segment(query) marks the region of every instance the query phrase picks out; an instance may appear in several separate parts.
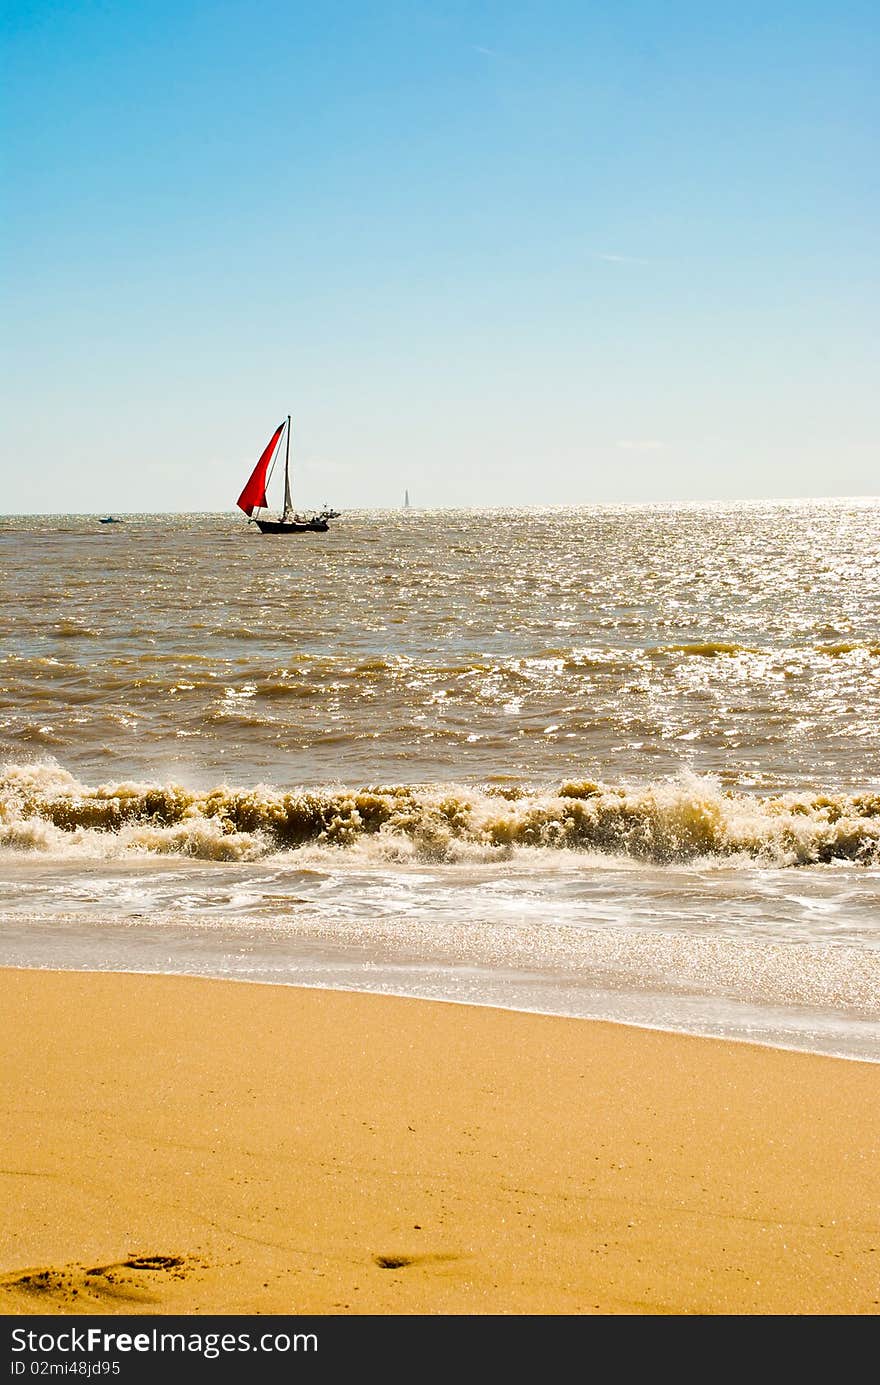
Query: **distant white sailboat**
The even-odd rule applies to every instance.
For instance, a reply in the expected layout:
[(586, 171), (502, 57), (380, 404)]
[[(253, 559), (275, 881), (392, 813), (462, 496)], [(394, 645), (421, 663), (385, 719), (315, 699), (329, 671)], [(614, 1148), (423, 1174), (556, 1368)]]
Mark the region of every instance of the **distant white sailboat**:
[(407, 488), (405, 492), (404, 504), (403, 509), (410, 509), (409, 493)]

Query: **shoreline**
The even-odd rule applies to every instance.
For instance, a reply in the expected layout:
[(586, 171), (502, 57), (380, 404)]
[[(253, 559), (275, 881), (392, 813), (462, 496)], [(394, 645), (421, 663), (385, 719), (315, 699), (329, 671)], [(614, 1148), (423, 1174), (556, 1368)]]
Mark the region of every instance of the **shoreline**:
[(63, 966), (53, 962), (44, 966), (34, 964), (0, 961), (0, 974), (5, 970), (45, 973), (116, 975), (138, 977), (170, 977), (234, 984), (279, 987), (300, 990), (383, 997), (432, 1004), (456, 1006), (608, 1025), (648, 1032), (752, 1046), (773, 1051), (880, 1066), (880, 1054), (833, 1051), (800, 1044), (775, 1041), (766, 1037), (727, 1032), (722, 1029), (685, 1028), (644, 1020), (504, 1003), (491, 999), (464, 998), (425, 993), (415, 990), (373, 989), (367, 986), (311, 982), (300, 977), (293, 981), (207, 971), (203, 972), (141, 969), (120, 967)]
[(4, 1225), (0, 1241), (0, 1311), (5, 1313), (648, 1314), (873, 1314), (880, 1311), (877, 1175), (880, 1151), (880, 1075), (875, 1064), (610, 1023), (359, 992), (139, 973), (23, 970), (0, 970), (4, 1025), (2, 1066)]

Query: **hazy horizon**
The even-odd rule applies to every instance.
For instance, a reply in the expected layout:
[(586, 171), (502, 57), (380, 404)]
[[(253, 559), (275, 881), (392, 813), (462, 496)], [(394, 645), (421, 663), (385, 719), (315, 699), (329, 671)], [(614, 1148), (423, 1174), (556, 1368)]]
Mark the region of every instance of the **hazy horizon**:
[[(567, 504), (495, 505), (420, 505), (411, 501), (407, 508), (403, 504), (379, 506), (356, 505), (340, 511), (340, 518), (344, 520), (346, 514), (391, 514), (408, 510), (413, 514), (455, 513), (500, 514), (515, 512), (553, 512), (631, 509), (722, 509), (746, 506), (759, 507), (842, 504), (880, 504), (880, 495), (841, 495), (822, 496), (762, 496), (714, 499), (680, 500), (609, 500)], [(16, 519), (62, 517), (71, 518), (96, 518), (109, 515), (119, 518), (185, 517), (233, 518), (246, 529), (251, 523), (234, 506), (223, 509), (162, 510), (158, 509), (38, 510), (0, 512), (0, 519)]]

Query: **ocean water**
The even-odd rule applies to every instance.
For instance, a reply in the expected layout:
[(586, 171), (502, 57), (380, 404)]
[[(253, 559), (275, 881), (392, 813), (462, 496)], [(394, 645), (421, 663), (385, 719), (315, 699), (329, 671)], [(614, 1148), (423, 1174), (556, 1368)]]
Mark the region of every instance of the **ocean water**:
[(181, 972), (304, 985), (338, 986), (588, 1016), (880, 1060), (880, 500), (526, 510), (346, 512), (323, 535), (261, 536), (238, 515), (133, 515), (110, 527), (93, 516), (4, 517), (0, 529), (0, 964)]

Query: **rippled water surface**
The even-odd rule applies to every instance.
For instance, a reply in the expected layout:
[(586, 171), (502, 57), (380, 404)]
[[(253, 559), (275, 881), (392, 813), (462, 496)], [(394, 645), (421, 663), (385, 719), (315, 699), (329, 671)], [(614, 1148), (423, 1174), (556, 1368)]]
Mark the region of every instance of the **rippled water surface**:
[(0, 559), (13, 600), (3, 604), (3, 750), (46, 747), (70, 768), (153, 774), (158, 764), (211, 784), (218, 773), (250, 781), (257, 770), (282, 783), (348, 778), (419, 781), (452, 775), (491, 782), (569, 774), (645, 778), (687, 767), (718, 774), (723, 783), (764, 787), (859, 788), (876, 775), (876, 700), (880, 667), (880, 508), (875, 504), (828, 503), (549, 511), (390, 513), (343, 516), (328, 534), (272, 539), (230, 517), (133, 517), (111, 528), (87, 519), (6, 520), (0, 530)]
[(262, 536), (235, 516), (130, 516), (110, 527), (91, 517), (16, 517), (0, 520), (0, 758), (0, 902), (4, 910), (0, 958), (22, 965), (132, 966), (383, 989), (599, 1015), (880, 1057), (876, 970), (880, 928), (880, 501), (826, 501), (736, 505), (343, 514), (326, 535)]

